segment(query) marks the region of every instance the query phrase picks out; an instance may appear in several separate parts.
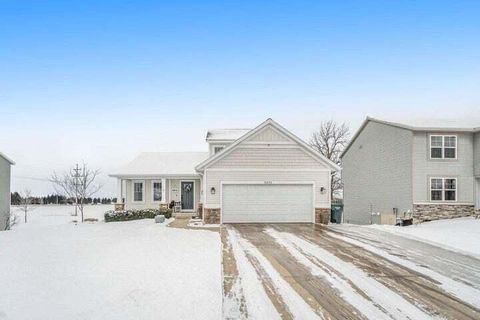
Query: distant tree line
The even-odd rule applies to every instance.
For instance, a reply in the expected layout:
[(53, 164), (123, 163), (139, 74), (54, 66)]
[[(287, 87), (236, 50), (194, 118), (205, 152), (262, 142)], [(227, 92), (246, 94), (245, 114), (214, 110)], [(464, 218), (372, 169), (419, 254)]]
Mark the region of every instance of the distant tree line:
[[(54, 194), (41, 197), (37, 197), (31, 196), (30, 199), (30, 203), (39, 205), (44, 204), (75, 204), (75, 198), (68, 198), (62, 195)], [(83, 200), (83, 204), (111, 204), (112, 202), (116, 202), (116, 198), (111, 198), (103, 197), (105, 198), (95, 197), (88, 197)], [(18, 205), (22, 204), (23, 197), (17, 192), (13, 192), (11, 195), (11, 205)]]

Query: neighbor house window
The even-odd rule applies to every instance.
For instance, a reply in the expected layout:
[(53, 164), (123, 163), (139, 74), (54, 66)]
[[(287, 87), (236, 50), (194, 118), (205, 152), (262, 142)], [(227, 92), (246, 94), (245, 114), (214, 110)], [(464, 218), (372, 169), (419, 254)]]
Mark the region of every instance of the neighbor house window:
[(215, 147), (214, 148), (214, 154), (218, 153), (219, 152), (224, 149), (224, 146), (217, 146)]
[(144, 183), (140, 181), (138, 182), (133, 182), (133, 201), (136, 202), (141, 202), (143, 201), (144, 193)]
[(153, 201), (156, 202), (162, 201), (162, 182), (160, 181), (154, 181), (153, 180), (152, 185)]
[(457, 178), (430, 178), (430, 185), (431, 201), (456, 201), (457, 182)]
[(457, 140), (457, 136), (445, 135), (430, 135), (430, 157), (433, 159), (456, 159)]

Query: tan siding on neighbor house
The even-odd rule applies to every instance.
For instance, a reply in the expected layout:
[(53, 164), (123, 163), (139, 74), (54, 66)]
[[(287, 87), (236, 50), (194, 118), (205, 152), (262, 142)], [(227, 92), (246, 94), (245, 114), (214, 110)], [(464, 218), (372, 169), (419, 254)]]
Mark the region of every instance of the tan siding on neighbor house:
[(342, 174), (344, 185), (344, 222), (348, 223), (371, 224), (371, 212), (392, 213), (394, 208), (398, 208), (399, 214), (412, 209), (412, 132), (408, 130), (370, 121), (367, 124), (342, 158), (343, 169)]
[(429, 137), (431, 133), (418, 131), (414, 133), (413, 146), (413, 203), (420, 203), (430, 202), (429, 181), (431, 177), (457, 177), (457, 203), (468, 203), (473, 204), (474, 200), (474, 180), (473, 173), (474, 167), (473, 160), (474, 156), (473, 151), (473, 133), (462, 133), (448, 132), (435, 134), (457, 135), (457, 159), (430, 159), (430, 150)]

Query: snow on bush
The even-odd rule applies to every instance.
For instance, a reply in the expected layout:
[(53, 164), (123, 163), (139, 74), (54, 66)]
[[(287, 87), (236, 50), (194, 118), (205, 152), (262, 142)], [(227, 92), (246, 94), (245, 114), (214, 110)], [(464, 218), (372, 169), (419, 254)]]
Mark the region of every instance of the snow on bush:
[(126, 221), (144, 219), (153, 219), (157, 215), (164, 215), (166, 219), (171, 218), (172, 214), (172, 209), (139, 209), (137, 210), (129, 210), (115, 211), (111, 210), (106, 212), (104, 216), (105, 222), (120, 221)]

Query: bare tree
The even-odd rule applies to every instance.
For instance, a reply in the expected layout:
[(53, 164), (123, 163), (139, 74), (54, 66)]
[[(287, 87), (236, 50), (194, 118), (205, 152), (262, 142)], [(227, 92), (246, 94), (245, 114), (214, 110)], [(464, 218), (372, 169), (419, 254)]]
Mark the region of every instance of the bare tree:
[(21, 198), (20, 207), (21, 211), (23, 211), (24, 215), (24, 222), (27, 223), (28, 219), (28, 213), (30, 209), (31, 211), (31, 206), (30, 206), (32, 203), (31, 190), (29, 189), (25, 189)]
[[(350, 140), (350, 131), (348, 126), (344, 123), (340, 124), (332, 120), (327, 121), (321, 122), (318, 131), (313, 132), (309, 142), (312, 147), (330, 160), (339, 165), (341, 161), (340, 156)], [(333, 172), (331, 179), (331, 195), (332, 199), (336, 196), (340, 195), (343, 188), (343, 184), (341, 178), (340, 172)]]
[(102, 186), (95, 181), (100, 173), (98, 169), (93, 170), (88, 168), (87, 164), (84, 163), (81, 168), (78, 165), (69, 172), (65, 172), (61, 175), (54, 172), (49, 180), (53, 183), (56, 192), (65, 195), (66, 197), (75, 199), (75, 215), (77, 215), (77, 207), (80, 211), (81, 217), (81, 221), (84, 222), (84, 209), (85, 199), (91, 197), (99, 191)]

